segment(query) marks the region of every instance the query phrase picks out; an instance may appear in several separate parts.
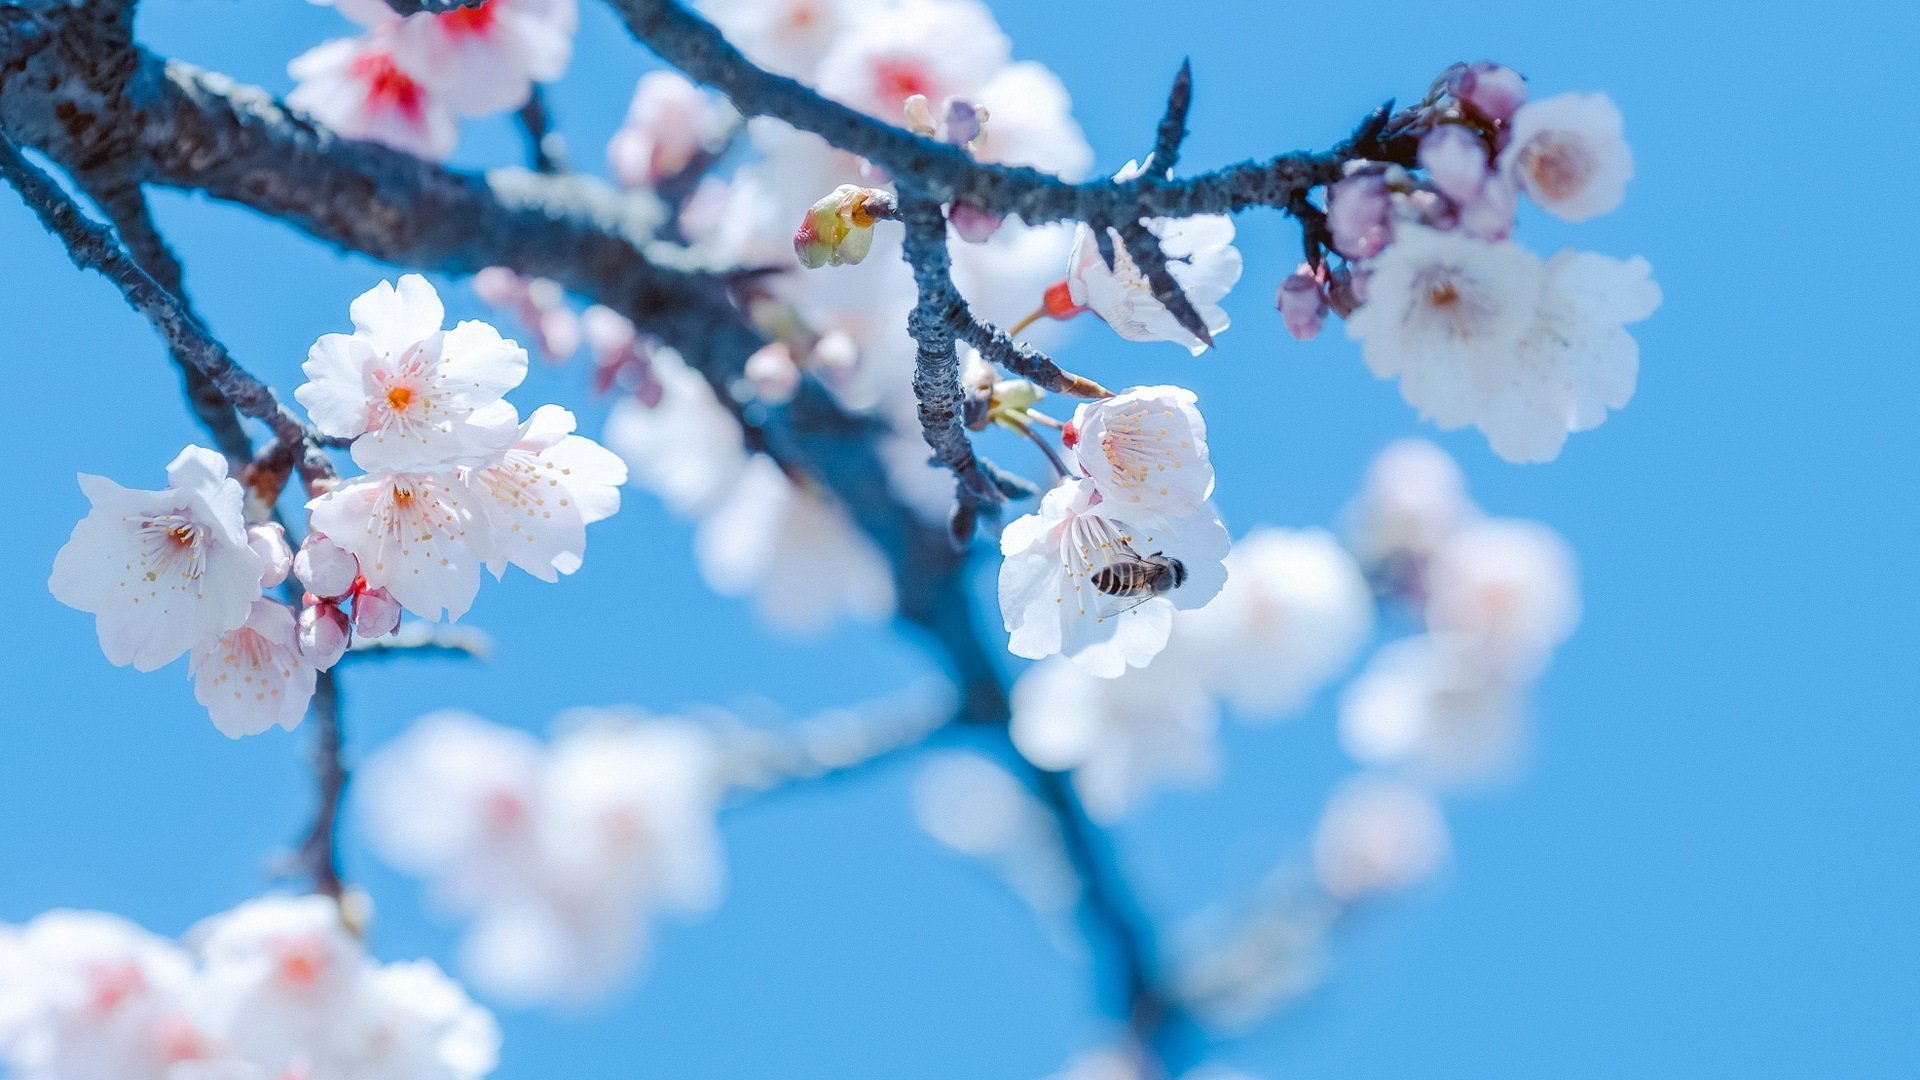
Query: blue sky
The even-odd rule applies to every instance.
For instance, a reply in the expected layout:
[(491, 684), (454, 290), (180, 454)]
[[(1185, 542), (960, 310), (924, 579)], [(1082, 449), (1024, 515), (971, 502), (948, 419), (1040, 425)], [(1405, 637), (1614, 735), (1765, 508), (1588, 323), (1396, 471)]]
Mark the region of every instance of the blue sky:
[[(1920, 231), (1904, 199), (1920, 161), (1902, 92), (1920, 19), (1909, 4), (1307, 4), (997, 3), (1020, 57), (1044, 60), (1064, 77), (1104, 169), (1143, 151), (1169, 76), (1190, 54), (1198, 86), (1187, 166), (1333, 142), (1378, 100), (1416, 95), (1449, 60), (1494, 57), (1528, 72), (1538, 93), (1605, 89), (1623, 108), (1640, 169), (1621, 212), (1577, 228), (1530, 215), (1522, 239), (1650, 258), (1667, 303), (1639, 332), (1644, 368), (1635, 402), (1545, 468), (1505, 465), (1472, 433), (1444, 436), (1488, 509), (1546, 520), (1567, 535), (1581, 558), (1587, 617), (1540, 689), (1538, 745), (1522, 777), (1450, 805), (1458, 863), (1447, 879), (1370, 919), (1341, 941), (1330, 986), (1303, 1008), (1224, 1049), (1222, 1060), (1270, 1077), (1911, 1077), (1920, 1073), (1920, 951), (1914, 585), (1919, 354), (1909, 325)], [(18, 466), (0, 592), (12, 630), (0, 682), (11, 716), (0, 757), (0, 920), (63, 905), (117, 910), (166, 933), (257, 892), (308, 809), (300, 740), (276, 734), (230, 744), (194, 706), (180, 667), (144, 677), (101, 660), (89, 622), (45, 593), (44, 570), (84, 505), (72, 475), (86, 470), (147, 487), (193, 431), (155, 339), (102, 281), (75, 273), (17, 204), (0, 198)], [(507, 1012), (504, 1079), (723, 1076), (1041, 1077), (1102, 1036), (1105, 1023), (1081, 961), (1061, 955), (1003, 887), (921, 836), (907, 812), (913, 765), (743, 808), (726, 820), (730, 896), (712, 917), (665, 926), (643, 982), (610, 1004), (581, 1013)], [(745, 605), (711, 598), (694, 578), (685, 526), (639, 495), (597, 535), (585, 570), (558, 589), (518, 576), (485, 591), (473, 619), (499, 641), (493, 665), (418, 662), (352, 672), (346, 695), (355, 746), (378, 745), (427, 708), (458, 704), (533, 729), (571, 704), (777, 704), (790, 713), (873, 698), (933, 670), (915, 647), (880, 627), (795, 645), (760, 632)], [(1248, 270), (1219, 353), (1195, 360), (1080, 333), (1063, 355), (1103, 381), (1182, 380), (1207, 403), (1225, 513), (1234, 526), (1331, 522), (1374, 448), (1421, 425), (1337, 333), (1305, 347), (1289, 342), (1266, 305), (1297, 241), (1278, 214), (1241, 219)], [(1300, 838), (1342, 766), (1325, 700), (1297, 724), (1227, 731), (1221, 783), (1161, 798), (1116, 837), (1150, 910), (1170, 919), (1250, 882)], [(201, 307), (238, 358), (287, 389), (313, 337), (343, 325), (347, 301), (384, 272), (240, 211), (170, 194), (158, 203)], [(345, 26), (331, 12), (288, 0), (145, 0), (141, 32), (157, 50), (284, 91), (284, 61)], [(590, 0), (576, 66), (554, 101), (579, 158), (593, 163), (647, 60)], [(374, 948), (386, 957), (448, 956), (455, 929), (348, 837), (349, 868), (380, 906)], [(469, 124), (459, 161), (518, 160), (510, 130)], [(578, 372), (544, 372), (519, 399), (582, 402)], [(468, 290), (453, 287), (455, 314), (480, 314)], [(595, 631), (569, 629), (591, 607)]]

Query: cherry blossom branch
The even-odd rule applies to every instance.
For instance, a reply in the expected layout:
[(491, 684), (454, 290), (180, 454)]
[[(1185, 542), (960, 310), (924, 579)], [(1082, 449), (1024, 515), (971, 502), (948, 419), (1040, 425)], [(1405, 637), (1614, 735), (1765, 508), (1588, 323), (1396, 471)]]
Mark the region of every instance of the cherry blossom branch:
[(838, 779), (911, 753), (958, 720), (952, 693), (942, 687), (917, 687), (858, 709), (837, 710), (774, 729), (737, 724), (721, 728), (720, 735), (726, 757), (724, 773), (727, 786), (737, 793), (757, 795), (780, 789)]
[(210, 335), (173, 292), (160, 284), (129, 256), (107, 228), (88, 219), (43, 171), (26, 159), (11, 139), (0, 135), (0, 174), (17, 190), (44, 227), (61, 240), (75, 266), (101, 273), (117, 286), (130, 306), (147, 318), (167, 343), (170, 351), (205, 376), (243, 414), (266, 423), (282, 446), (310, 448), (298, 459), (301, 472), (312, 479), (331, 475), (331, 467), (318, 448), (327, 443), (277, 400), (271, 389), (240, 367), (222, 345)]
[(946, 219), (939, 204), (914, 197), (903, 198), (898, 211), (905, 228), (903, 250), (918, 287), (918, 299), (909, 319), (909, 329), (918, 346), (912, 385), (924, 437), (940, 464), (955, 474), (958, 500), (953, 523), (955, 541), (963, 543), (971, 537), (974, 519), (980, 509), (997, 507), (1005, 499), (998, 487), (981, 471), (962, 418), (964, 403), (951, 311), (965, 308), (952, 282)]
[(1104, 831), (1090, 819), (1067, 775), (1029, 765), (1026, 769), (1027, 782), (1056, 820), (1069, 862), (1081, 881), (1081, 917), (1091, 943), (1106, 941), (1122, 1006), (1120, 1010), (1141, 1053), (1150, 1059), (1158, 1072), (1147, 1075), (1167, 1078), (1185, 1070), (1187, 1050), (1183, 1045), (1191, 1023), (1163, 987), (1153, 932), (1107, 847)]
[[(1033, 168), (979, 162), (964, 150), (881, 121), (826, 98), (797, 81), (764, 70), (747, 59), (717, 29), (677, 0), (609, 0), (639, 40), (685, 74), (726, 94), (744, 116), (772, 116), (886, 168), (894, 176), (910, 176), (925, 196), (945, 203), (958, 199), (997, 215), (1017, 215), (1030, 225), (1066, 219), (1113, 227), (1145, 217), (1179, 217), (1236, 212), (1257, 206), (1286, 209), (1297, 195), (1338, 179), (1345, 162), (1360, 158), (1411, 163), (1416, 149), (1412, 140), (1394, 137), (1389, 125), (1390, 107), (1377, 110), (1346, 140), (1324, 152), (1287, 152), (1180, 179), (1147, 173), (1130, 180), (1071, 183)], [(1184, 106), (1177, 117), (1184, 127)]]
[(1157, 129), (1154, 146), (1150, 159), (1154, 168), (1163, 172), (1171, 171), (1177, 164), (1180, 149), (1188, 133), (1187, 118), (1191, 106), (1192, 76), (1190, 59), (1183, 60), (1169, 93), (1168, 101)]
[(311, 827), (300, 847), (299, 856), (302, 868), (311, 880), (315, 891), (338, 900), (344, 891), (337, 842), (339, 811), (349, 777), (342, 756), (343, 742), (338, 681), (332, 671), (323, 671), (317, 674), (314, 694), (309, 707), (309, 722), (315, 735), (311, 758), (318, 791), (318, 799)]

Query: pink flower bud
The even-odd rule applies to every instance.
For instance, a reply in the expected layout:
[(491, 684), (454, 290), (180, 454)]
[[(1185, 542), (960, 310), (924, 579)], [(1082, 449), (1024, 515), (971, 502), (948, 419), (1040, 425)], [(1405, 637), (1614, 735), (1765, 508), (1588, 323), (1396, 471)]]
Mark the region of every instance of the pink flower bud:
[(976, 244), (984, 243), (992, 237), (1002, 224), (1003, 218), (964, 202), (954, 202), (948, 213), (948, 221), (963, 241)]
[(858, 264), (871, 249), (874, 221), (894, 217), (896, 208), (892, 195), (876, 189), (842, 185), (811, 207), (794, 237), (795, 252), (802, 264), (815, 269), (829, 265)]
[(1487, 151), (1480, 138), (1467, 128), (1457, 124), (1440, 124), (1421, 138), (1418, 151), (1419, 161), (1440, 193), (1457, 204), (1464, 204), (1478, 198), (1490, 170)]
[(298, 641), (301, 654), (317, 669), (326, 670), (335, 665), (347, 649), (350, 639), (348, 618), (335, 603), (309, 595), (299, 614), (298, 621)]
[(786, 405), (795, 395), (801, 382), (801, 372), (788, 345), (781, 342), (773, 342), (756, 351), (748, 360), (744, 369), (745, 378), (751, 386), (753, 398), (769, 406)]
[(351, 592), (359, 576), (359, 566), (354, 556), (317, 533), (309, 535), (293, 558), (292, 571), (308, 592), (324, 599), (337, 600)]
[(1525, 79), (1517, 71), (1488, 61), (1458, 66), (1450, 74), (1448, 91), (1467, 108), (1484, 120), (1501, 125), (1509, 124), (1518, 108), (1528, 100)]
[(1362, 172), (1347, 177), (1333, 184), (1328, 193), (1327, 223), (1336, 250), (1348, 258), (1359, 259), (1370, 258), (1380, 253), (1392, 240), (1391, 207), (1386, 181), (1379, 174)]
[(476, 294), (485, 303), (494, 307), (506, 308), (518, 304), (525, 293), (524, 281), (520, 276), (505, 267), (489, 266), (481, 269), (473, 275), (472, 284)]
[(263, 569), (260, 583), (263, 588), (271, 588), (285, 581), (292, 567), (294, 556), (287, 540), (284, 528), (276, 521), (247, 526), (247, 535), (250, 548), (263, 559)]
[(1328, 308), (1327, 298), (1318, 279), (1305, 264), (1283, 280), (1278, 291), (1276, 304), (1288, 332), (1295, 340), (1306, 341), (1318, 336), (1324, 327)]
[(1056, 320), (1064, 320), (1072, 318), (1088, 310), (1085, 306), (1075, 303), (1072, 297), (1071, 283), (1063, 279), (1049, 286), (1043, 294), (1043, 308), (1047, 316)]
[(353, 600), (353, 630), (356, 636), (368, 639), (380, 638), (391, 634), (398, 628), (401, 616), (401, 607), (383, 587), (382, 589), (364, 589), (356, 593)]
[(1462, 231), (1476, 239), (1492, 242), (1504, 240), (1512, 233), (1517, 210), (1518, 196), (1516, 187), (1509, 177), (1496, 173), (1488, 179), (1474, 199), (1459, 205), (1459, 224)]
[(945, 141), (957, 146), (968, 146), (984, 134), (987, 117), (987, 112), (984, 108), (957, 98), (948, 98), (946, 102), (946, 113), (942, 135)]

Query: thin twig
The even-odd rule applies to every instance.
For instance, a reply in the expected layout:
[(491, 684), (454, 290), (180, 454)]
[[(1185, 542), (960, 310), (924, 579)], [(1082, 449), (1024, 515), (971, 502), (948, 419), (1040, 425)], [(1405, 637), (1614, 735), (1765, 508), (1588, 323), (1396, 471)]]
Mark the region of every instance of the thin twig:
[(554, 126), (551, 113), (543, 87), (535, 83), (527, 100), (516, 113), (517, 122), (527, 142), (530, 167), (537, 172), (550, 175), (568, 172), (566, 147), (564, 138)]
[[(117, 286), (128, 303), (159, 331), (171, 351), (210, 379), (241, 413), (266, 423), (284, 447), (318, 447), (326, 442), (279, 402), (272, 390), (237, 364), (223, 346), (208, 333), (174, 295), (132, 260), (108, 229), (88, 219), (42, 170), (27, 160), (10, 138), (0, 135), (0, 174), (18, 191), (43, 225), (63, 242), (74, 265), (101, 273)], [(314, 479), (332, 473), (323, 454), (308, 453), (297, 459), (302, 474)]]
[(1162, 249), (1158, 237), (1141, 219), (1129, 219), (1116, 226), (1129, 257), (1145, 278), (1155, 299), (1189, 332), (1210, 348), (1214, 344), (1211, 331), (1171, 272), (1169, 260)]
[(1192, 76), (1190, 59), (1184, 59), (1170, 90), (1166, 107), (1157, 129), (1155, 143), (1150, 159), (1152, 168), (1164, 174), (1176, 167), (1182, 144), (1188, 133), (1187, 119), (1191, 103)]

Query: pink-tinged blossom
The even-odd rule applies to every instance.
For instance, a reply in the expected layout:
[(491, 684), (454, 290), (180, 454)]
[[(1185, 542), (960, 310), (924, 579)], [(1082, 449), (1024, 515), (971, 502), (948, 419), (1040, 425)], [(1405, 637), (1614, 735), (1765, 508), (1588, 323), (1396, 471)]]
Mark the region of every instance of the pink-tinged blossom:
[(1326, 290), (1319, 278), (1304, 263), (1300, 268), (1283, 280), (1277, 291), (1276, 307), (1290, 336), (1299, 341), (1311, 340), (1319, 335), (1324, 328), (1329, 307)]
[(23, 1080), (163, 1080), (170, 1068), (211, 1050), (188, 1014), (193, 973), (189, 959), (178, 947), (112, 914), (57, 910), (44, 913), (17, 930), (0, 925), (0, 936), (13, 938), (7, 963), (0, 966), (0, 1061)]
[(1486, 147), (1478, 135), (1461, 124), (1440, 124), (1420, 138), (1417, 160), (1440, 193), (1456, 204), (1464, 205), (1477, 199), (1491, 171)]
[(314, 691), (315, 663), (302, 653), (295, 615), (281, 603), (262, 598), (256, 599), (244, 624), (220, 637), (196, 644), (189, 661), (197, 700), (206, 707), (216, 728), (232, 739), (260, 733), (275, 725), (290, 731), (300, 723)]
[(469, 609), (478, 590), (482, 565), (494, 556), (495, 548), (483, 503), (451, 474), (400, 473), (370, 475), (345, 483), (307, 503), (313, 526), (356, 558), (367, 588), (386, 588), (399, 603), (422, 618), (437, 619), (443, 610), (455, 621)]
[(1380, 254), (1393, 239), (1392, 205), (1384, 177), (1377, 170), (1354, 173), (1338, 181), (1329, 188), (1327, 199), (1327, 223), (1335, 250), (1351, 259), (1368, 259)]
[(607, 420), (604, 435), (607, 445), (627, 463), (630, 482), (661, 497), (671, 510), (686, 517), (701, 514), (715, 505), (736, 482), (747, 463), (739, 422), (719, 401), (703, 377), (669, 349), (654, 353), (650, 367), (660, 392), (656, 405), (649, 406), (632, 396), (616, 402)]
[(695, 554), (703, 578), (714, 591), (726, 596), (753, 596), (760, 616), (777, 630), (802, 634), (823, 630), (843, 615), (871, 621), (893, 613), (895, 597), (891, 572), (884, 553), (856, 526), (842, 506), (819, 493), (797, 487), (770, 458), (756, 454), (728, 493), (701, 521), (695, 539)]
[(1445, 819), (1433, 797), (1418, 788), (1396, 781), (1364, 775), (1346, 781), (1337, 789), (1324, 810), (1314, 836), (1313, 855), (1316, 874), (1324, 888), (1338, 900), (1353, 900), (1376, 894), (1404, 891), (1429, 879), (1445, 865), (1450, 847)]
[(1490, 519), (1472, 523), (1453, 532), (1434, 554), (1428, 568), (1425, 616), (1429, 629), (1467, 643), (1502, 670), (1525, 678), (1541, 670), (1552, 651), (1572, 633), (1580, 616), (1580, 598), (1572, 550), (1556, 532), (1538, 522)]
[(287, 96), (288, 106), (306, 113), (347, 138), (376, 142), (431, 160), (441, 160), (452, 151), (458, 135), (455, 117), (440, 97), (402, 69), (394, 55), (389, 37), (379, 35), (326, 42), (290, 62), (288, 71), (298, 84)]
[(521, 426), (518, 438), (496, 463), (468, 472), (465, 482), (489, 523), (494, 544), (487, 565), (498, 579), (510, 563), (549, 583), (580, 568), (586, 544), (586, 526), (611, 516), (620, 506), (619, 488), (627, 480), (627, 468), (619, 457), (589, 439), (574, 434), (574, 414), (556, 405), (543, 405)]
[(556, 282), (543, 278), (525, 278), (503, 267), (486, 267), (474, 274), (473, 283), (476, 294), (489, 305), (512, 314), (533, 338), (537, 350), (549, 361), (558, 362), (570, 358), (580, 347), (582, 336), (580, 319), (568, 304), (564, 291)]
[[(1227, 576), (1223, 561), (1230, 545), (1226, 530), (1209, 504), (1191, 516), (1175, 520), (1123, 511), (1103, 502), (1092, 479), (1064, 481), (1046, 494), (1037, 512), (1016, 519), (1003, 530), (998, 594), (1012, 654), (1034, 659), (1061, 654), (1103, 679), (1117, 677), (1130, 667), (1144, 667), (1167, 646), (1175, 609), (1198, 609), (1218, 594)], [(1134, 595), (1116, 596), (1097, 587), (1095, 578), (1118, 564), (1125, 574), (1155, 559), (1164, 560), (1153, 580)], [(1108, 515), (1126, 512), (1125, 520)]]
[(1522, 373), (1517, 347), (1538, 309), (1545, 276), (1540, 259), (1512, 243), (1488, 243), (1408, 224), (1400, 227), (1395, 243), (1375, 261), (1366, 303), (1346, 320), (1349, 336), (1361, 340), (1367, 366), (1380, 378), (1398, 378), (1402, 397), (1444, 429), (1475, 423), (1487, 414), (1495, 389)]
[(735, 122), (735, 114), (723, 101), (701, 89), (675, 71), (654, 71), (641, 76), (623, 124), (608, 143), (607, 155), (614, 177), (628, 188), (650, 188), (678, 176), (720, 140), (725, 129)]
[(15, 932), (0, 925), (0, 942), (16, 939), (17, 966), (0, 965), (0, 1067), (25, 1080), (479, 1080), (497, 1064), (499, 1034), (493, 1019), (428, 962), (378, 966), (342, 926), (335, 901), (314, 897), (256, 899), (189, 932), (185, 949), (110, 915), (91, 912), (49, 911)]
[(1546, 262), (1544, 286), (1533, 322), (1517, 343), (1506, 377), (1484, 391), (1473, 421), (1486, 434), (1495, 452), (1513, 462), (1541, 462), (1557, 458), (1569, 433), (1596, 428), (1612, 410), (1624, 407), (1634, 394), (1639, 364), (1639, 346), (1625, 326), (1650, 316), (1661, 302), (1661, 292), (1651, 277), (1651, 267), (1643, 257), (1624, 260), (1568, 249)]
[(392, 52), (399, 65), (431, 88), (454, 111), (467, 116), (483, 116), (517, 108), (527, 102), (535, 83), (557, 80), (569, 64), (578, 17), (576, 0), (487, 0), (474, 6), (438, 13), (417, 13), (391, 27)]
[(1620, 205), (1634, 170), (1633, 157), (1623, 135), (1623, 116), (1605, 94), (1565, 94), (1524, 105), (1515, 115), (1510, 139), (1499, 158), (1499, 167), (1518, 184), (1521, 191), (1547, 211), (1569, 221), (1580, 222), (1609, 212)]
[[(1093, 311), (1122, 337), (1134, 341), (1173, 341), (1198, 356), (1208, 345), (1189, 331), (1153, 296), (1151, 286), (1118, 239), (1114, 239), (1114, 266), (1108, 268), (1091, 229), (1083, 223), (1078, 229), (1068, 265), (1067, 279), (1072, 303)], [(1220, 303), (1237, 282), (1243, 269), (1242, 257), (1232, 243), (1235, 233), (1232, 219), (1220, 214), (1174, 219), (1149, 219), (1145, 225), (1157, 236), (1174, 280), (1180, 285), (1209, 331), (1216, 336), (1231, 325)], [(1115, 180), (1127, 180), (1144, 170), (1131, 163)]]
[(1506, 240), (1513, 231), (1518, 205), (1518, 191), (1511, 177), (1496, 171), (1488, 176), (1473, 198), (1456, 206), (1458, 228), (1469, 237), (1490, 242)]
[(174, 660), (199, 643), (215, 639), (245, 622), (266, 576), (266, 560), (251, 547), (242, 514), (243, 490), (228, 474), (226, 459), (211, 450), (189, 445), (167, 467), (168, 488), (160, 491), (130, 490), (102, 477), (82, 474), (78, 480), (92, 507), (57, 555), (47, 584), (54, 597), (69, 606), (94, 615), (102, 650), (110, 662), (150, 672)]
[(790, 402), (798, 391), (802, 376), (799, 366), (795, 363), (792, 348), (784, 342), (772, 342), (759, 349), (749, 357), (744, 369), (744, 376), (754, 400), (766, 405), (776, 407)]
[(1156, 788), (1176, 783), (1192, 786), (1211, 779), (1216, 769), (1215, 735), (1219, 716), (1205, 691), (1182, 665), (1164, 663), (1128, 670), (1114, 678), (1101, 678), (1070, 662), (1055, 657), (1030, 668), (1012, 688), (1011, 738), (1023, 757), (1041, 768), (1071, 772), (1075, 787), (1093, 818), (1104, 823), (1118, 820)]
[(599, 710), (564, 717), (564, 730), (548, 749), (524, 734), (463, 714), (436, 714), (372, 757), (363, 776), (363, 804), (376, 849), (404, 870), (424, 876), (444, 902), (475, 919), (461, 948), (464, 965), (490, 992), (518, 1002), (595, 998), (613, 987), (638, 959), (649, 915), (658, 910), (700, 911), (717, 903), (723, 877), (714, 818), (721, 792), (716, 749), (707, 733), (678, 722)]
[(1472, 642), (1445, 635), (1423, 634), (1384, 645), (1342, 693), (1338, 715), (1339, 742), (1350, 756), (1365, 765), (1404, 770), (1428, 782), (1454, 784), (1484, 779), (1509, 767), (1520, 750), (1524, 727), (1524, 684), (1515, 681)]
[(338, 904), (325, 896), (259, 898), (201, 923), (187, 937), (202, 965), (202, 1014), (211, 1028), (226, 1035), (237, 1055), (274, 1073), (307, 1065), (318, 1048), (354, 1017), (371, 966), (357, 938), (343, 925)]
[(349, 595), (359, 580), (360, 570), (356, 557), (320, 533), (311, 531), (294, 558), (293, 573), (308, 593), (324, 599), (339, 600)]
[(820, 63), (815, 86), (825, 95), (893, 123), (903, 117), (905, 102), (916, 94), (937, 102), (953, 96), (968, 100), (1010, 61), (1011, 44), (979, 0), (897, 0), (864, 15), (840, 35)]
[(1082, 473), (1090, 478), (1108, 510), (1116, 514), (1140, 513), (1165, 518), (1181, 518), (1199, 511), (1213, 492), (1215, 477), (1206, 440), (1206, 425), (1196, 406), (1197, 398), (1192, 392), (1174, 385), (1136, 387), (1115, 396), (1081, 403), (1063, 437)]
[(401, 621), (402, 607), (386, 588), (364, 588), (354, 592), (352, 624), (354, 635), (362, 639), (376, 639), (388, 636), (396, 632)]
[(581, 323), (585, 339), (594, 357), (593, 385), (596, 391), (603, 393), (616, 389), (630, 393), (642, 404), (652, 408), (660, 403), (662, 392), (660, 382), (653, 369), (652, 350), (644, 345), (631, 321), (603, 305), (592, 305), (581, 314)]
[(1373, 631), (1373, 599), (1367, 581), (1351, 555), (1326, 531), (1263, 527), (1239, 539), (1226, 559), (1228, 577), (1220, 595), (1202, 609), (1181, 614), (1177, 622), (1175, 648), (1207, 690), (1251, 717), (1271, 717), (1296, 712), (1333, 679), (1347, 671)]
[(264, 588), (272, 588), (284, 582), (291, 571), (293, 562), (293, 553), (287, 539), (285, 528), (278, 522), (266, 522), (247, 526), (248, 545), (262, 558), (263, 568), (260, 584)]
[(1525, 78), (1512, 69), (1487, 61), (1472, 64), (1456, 64), (1445, 75), (1448, 92), (1483, 120), (1500, 125), (1509, 123), (1528, 97)]
[(309, 602), (303, 604), (297, 621), (299, 650), (304, 659), (318, 670), (328, 670), (337, 663), (349, 647), (351, 627), (348, 618), (334, 602), (310, 596)]
[(383, 281), (354, 300), (349, 310), (356, 329), (352, 334), (326, 334), (315, 342), (303, 367), (309, 380), (294, 391), (323, 433), (352, 439), (354, 461), (366, 470), (434, 469), (452, 465), (483, 463), (512, 443), (519, 420), (501, 396), (524, 380), (528, 365), (526, 352), (487, 324), (471, 320), (443, 331), (444, 309), (432, 286), (422, 276), (402, 275), (398, 287)]

